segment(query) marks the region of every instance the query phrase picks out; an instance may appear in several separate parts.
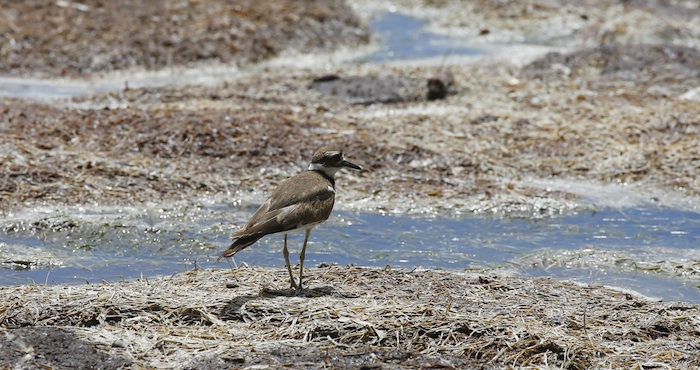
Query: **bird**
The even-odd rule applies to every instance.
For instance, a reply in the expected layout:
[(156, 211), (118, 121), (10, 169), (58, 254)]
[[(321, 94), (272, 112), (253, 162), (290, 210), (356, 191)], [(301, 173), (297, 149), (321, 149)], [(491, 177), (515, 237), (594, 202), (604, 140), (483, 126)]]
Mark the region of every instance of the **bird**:
[[(334, 146), (324, 146), (315, 151), (307, 170), (285, 180), (278, 185), (265, 202), (261, 205), (242, 229), (232, 235), (233, 243), (218, 258), (228, 258), (248, 247), (267, 235), (284, 233), (284, 241), (283, 254), (290, 279), (291, 288), (302, 290), (303, 268), (306, 248), (311, 230), (328, 219), (334, 205), (336, 191), (335, 186), (335, 175), (342, 167), (361, 171), (361, 167), (346, 160), (341, 150)], [(287, 234), (301, 230), (305, 231), (304, 243), (300, 253), (300, 261), (299, 284), (297, 285), (291, 269), (287, 244)]]

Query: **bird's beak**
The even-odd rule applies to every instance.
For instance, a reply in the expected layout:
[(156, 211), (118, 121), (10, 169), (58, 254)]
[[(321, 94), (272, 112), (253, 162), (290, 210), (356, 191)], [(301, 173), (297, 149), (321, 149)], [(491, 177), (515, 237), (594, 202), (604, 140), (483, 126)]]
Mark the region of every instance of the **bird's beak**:
[(342, 167), (346, 167), (351, 168), (357, 170), (361, 170), (361, 167), (348, 161), (344, 159), (343, 160), (341, 163)]

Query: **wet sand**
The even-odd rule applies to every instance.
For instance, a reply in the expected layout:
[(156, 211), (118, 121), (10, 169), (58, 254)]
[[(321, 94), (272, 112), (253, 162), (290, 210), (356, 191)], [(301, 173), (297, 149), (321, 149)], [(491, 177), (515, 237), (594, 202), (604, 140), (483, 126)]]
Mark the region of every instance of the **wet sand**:
[[(343, 208), (379, 212), (436, 213), (487, 212), (535, 217), (595, 207), (595, 188), (649, 194), (648, 203), (698, 209), (699, 183), (700, 54), (691, 12), (693, 2), (646, 2), (641, 5), (603, 1), (549, 3), (527, 8), (478, 4), (471, 23), (448, 5), (418, 8), (412, 1), (401, 2), (400, 10), (429, 17), (431, 29), (500, 41), (536, 41), (562, 49), (557, 53), (517, 59), (497, 57), (471, 63), (454, 56), (445, 62), (455, 78), (446, 100), (427, 100), (426, 80), (439, 70), (439, 60), (424, 63), (340, 64), (325, 56), (367, 42), (366, 12), (378, 10), (370, 4), (262, 3), (263, 9), (244, 2), (242, 9), (223, 9), (205, 0), (186, 10), (164, 5), (123, 9), (168, 26), (152, 28), (153, 43), (123, 30), (122, 13), (105, 2), (2, 3), (6, 12), (0, 26), (16, 43), (3, 42), (3, 67), (10, 76), (93, 78), (110, 74), (184, 66), (234, 65), (237, 77), (218, 84), (133, 88), (47, 102), (5, 98), (1, 101), (3, 144), (0, 206), (4, 212), (35, 206), (95, 205), (186, 200), (201, 197), (258, 199), (260, 183), (272, 185), (304, 168), (314, 148), (333, 141), (366, 170), (337, 176)], [(298, 366), (318, 368), (337, 361), (342, 366), (461, 366), (651, 367), (691, 368), (698, 365), (696, 305), (650, 302), (598, 287), (590, 289), (545, 279), (478, 278), (432, 272), (416, 274), (337, 268), (331, 273), (315, 270), (317, 284), (297, 298), (278, 286), (282, 269), (234, 270), (240, 290), (224, 289), (225, 271), (204, 271), (148, 281), (90, 286), (27, 286), (2, 288), (7, 304), (0, 313), (4, 336), (0, 360), (3, 366), (20, 362), (28, 369), (80, 361), (86, 351), (100, 355), (106, 367), (183, 366), (178, 356), (198, 354), (191, 367), (284, 366), (290, 355)], [(396, 293), (409, 280), (421, 287), (441, 286), (416, 295)], [(146, 299), (109, 301), (149, 287), (159, 287)], [(78, 339), (73, 347), (50, 346), (38, 338)], [(79, 303), (97, 296), (91, 315), (82, 318)], [(355, 294), (354, 282), (378, 291)], [(345, 307), (342, 316), (329, 306), (328, 298)], [(546, 29), (548, 22), (579, 26)], [(467, 289), (458, 291), (442, 285), (445, 280)], [(309, 307), (304, 313), (293, 308), (301, 302)], [(318, 57), (293, 56), (310, 50)], [(66, 18), (82, 20), (66, 28)], [(91, 42), (93, 34), (112, 36)], [(377, 325), (369, 316), (389, 321)], [(51, 22), (36, 22), (51, 15)]]

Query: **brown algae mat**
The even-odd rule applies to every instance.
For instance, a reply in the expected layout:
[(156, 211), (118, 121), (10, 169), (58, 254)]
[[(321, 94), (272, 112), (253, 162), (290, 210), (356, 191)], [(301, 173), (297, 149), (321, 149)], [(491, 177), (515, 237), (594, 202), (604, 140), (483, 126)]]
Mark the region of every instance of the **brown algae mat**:
[[(309, 270), (306, 290), (299, 292), (285, 287), (285, 269), (244, 268), (232, 270), (197, 270), (166, 277), (129, 282), (62, 286), (30, 285), (0, 288), (4, 298), (0, 306), (0, 324), (8, 329), (0, 339), (0, 365), (14, 364), (23, 368), (48, 368), (70, 363), (76, 347), (85, 353), (96, 353), (103, 368), (163, 368), (218, 368), (266, 365), (270, 367), (321, 368), (355, 367), (442, 368), (527, 366), (575, 369), (598, 368), (692, 368), (700, 366), (699, 307), (690, 304), (653, 302), (599, 286), (583, 286), (543, 278), (527, 279), (467, 275), (442, 271), (376, 269), (332, 266)], [(56, 344), (47, 348), (39, 336), (63, 339), (71, 344)]]
[(326, 1), (295, 0), (291, 1), (263, 0), (249, 0), (226, 2), (208, 0), (190, 1), (126, 1), (116, 2), (99, 0), (63, 1), (33, 0), (22, 1), (0, 0), (0, 44), (0, 73), (18, 76), (64, 77), (81, 77), (132, 68), (152, 70), (210, 61), (243, 65), (272, 57), (286, 50), (306, 52), (336, 47), (342, 44), (349, 45), (366, 43), (369, 38), (369, 30), (344, 2), (338, 0)]

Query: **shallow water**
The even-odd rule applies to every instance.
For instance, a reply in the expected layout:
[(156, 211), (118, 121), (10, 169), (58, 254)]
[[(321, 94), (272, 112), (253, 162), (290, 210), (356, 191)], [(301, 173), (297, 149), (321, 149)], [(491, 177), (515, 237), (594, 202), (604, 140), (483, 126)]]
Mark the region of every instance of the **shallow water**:
[[(598, 283), (633, 290), (654, 298), (700, 303), (700, 262), (700, 228), (700, 214), (664, 208), (629, 209), (621, 210), (609, 209), (542, 219), (504, 218), (473, 216), (454, 218), (420, 217), (347, 212), (334, 212), (329, 221), (312, 231), (305, 266), (331, 263), (411, 269), (415, 267), (457, 270), (475, 270), (485, 274), (510, 274), (522, 276), (547, 276), (569, 279), (583, 283)], [(22, 218), (6, 217), (0, 236), (0, 260), (4, 261), (0, 284), (110, 282), (177, 273), (199, 266), (205, 268), (228, 268), (227, 261), (216, 262), (217, 254), (226, 247), (229, 235), (254, 212), (254, 205), (240, 206), (213, 204), (167, 208), (152, 207), (144, 210), (124, 209), (104, 209), (98, 212), (78, 209), (68, 212), (46, 211)], [(283, 267), (282, 235), (273, 235), (265, 238), (237, 255), (236, 262), (258, 266)], [(291, 235), (289, 240), (295, 263), (303, 239), (301, 234)]]
[(383, 62), (393, 60), (405, 60), (425, 58), (462, 55), (467, 56), (485, 55), (489, 53), (483, 46), (469, 45), (463, 41), (435, 34), (425, 31), (423, 22), (397, 12), (388, 12), (374, 18), (369, 24), (378, 42), (378, 50), (370, 55), (360, 59), (361, 61), (374, 62)]

